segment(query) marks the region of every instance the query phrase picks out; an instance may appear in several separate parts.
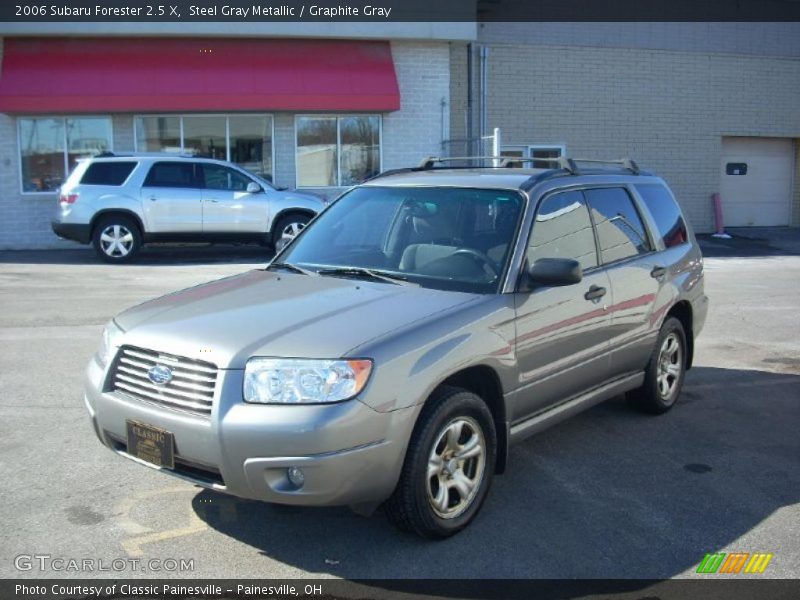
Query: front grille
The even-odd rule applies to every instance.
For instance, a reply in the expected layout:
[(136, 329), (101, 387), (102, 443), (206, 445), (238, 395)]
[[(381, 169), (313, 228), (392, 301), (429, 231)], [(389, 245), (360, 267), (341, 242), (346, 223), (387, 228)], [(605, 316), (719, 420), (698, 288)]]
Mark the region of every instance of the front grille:
[[(111, 378), (111, 389), (138, 399), (207, 416), (211, 413), (217, 376), (217, 367), (210, 363), (124, 345), (118, 355)], [(172, 379), (165, 384), (159, 385), (152, 382), (147, 373), (157, 365), (167, 366), (172, 372)]]

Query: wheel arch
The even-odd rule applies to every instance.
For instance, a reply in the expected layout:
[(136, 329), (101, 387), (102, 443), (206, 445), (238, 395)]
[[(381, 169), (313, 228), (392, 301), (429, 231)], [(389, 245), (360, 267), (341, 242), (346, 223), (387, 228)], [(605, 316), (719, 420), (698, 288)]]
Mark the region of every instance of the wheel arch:
[(497, 437), (497, 453), (495, 469), (495, 473), (501, 474), (506, 470), (509, 442), (508, 425), (505, 402), (501, 381), (496, 371), (488, 365), (475, 365), (458, 371), (450, 375), (438, 385), (436, 389), (445, 386), (462, 388), (476, 394), (485, 402), (491, 413), (494, 421)]
[(115, 215), (119, 215), (131, 218), (136, 224), (142, 237), (144, 236), (145, 231), (143, 223), (140, 217), (134, 212), (128, 209), (108, 208), (100, 211), (93, 216), (90, 225), (90, 239), (93, 239), (96, 226), (103, 218)]
[(683, 326), (686, 335), (687, 349), (687, 354), (686, 369), (691, 368), (693, 362), (694, 348), (693, 315), (692, 307), (690, 302), (686, 300), (681, 300), (671, 307), (665, 318), (673, 317), (679, 320)]
[(290, 215), (295, 214), (307, 216), (312, 220), (318, 214), (312, 210), (307, 208), (293, 207), (283, 209), (277, 213), (275, 215), (270, 225), (270, 234), (274, 234), (276, 225), (284, 218)]

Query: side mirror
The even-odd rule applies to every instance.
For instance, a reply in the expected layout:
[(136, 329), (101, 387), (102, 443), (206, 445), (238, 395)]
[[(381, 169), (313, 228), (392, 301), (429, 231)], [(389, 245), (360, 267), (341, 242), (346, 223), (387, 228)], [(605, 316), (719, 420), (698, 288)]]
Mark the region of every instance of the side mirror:
[(262, 191), (262, 189), (260, 185), (254, 182), (249, 182), (246, 188), (246, 192), (251, 194), (258, 193)]
[(529, 284), (548, 286), (563, 286), (572, 285), (578, 283), (582, 280), (582, 269), (579, 262), (573, 259), (559, 258), (543, 258), (538, 260), (527, 270), (527, 277)]

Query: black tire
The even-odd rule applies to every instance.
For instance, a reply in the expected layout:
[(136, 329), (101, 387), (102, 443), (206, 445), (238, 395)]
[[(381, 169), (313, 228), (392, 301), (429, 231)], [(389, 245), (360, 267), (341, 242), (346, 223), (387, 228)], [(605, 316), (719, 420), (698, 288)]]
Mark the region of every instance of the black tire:
[[(140, 249), (142, 244), (142, 234), (136, 221), (129, 216), (113, 214), (101, 218), (94, 227), (92, 237), (92, 244), (99, 257), (108, 263), (119, 263), (130, 262)], [(109, 236), (115, 236), (119, 240), (116, 246), (109, 240)]]
[[(489, 491), (495, 467), (497, 447), (497, 438), (493, 418), (485, 402), (477, 395), (461, 388), (441, 387), (430, 398), (423, 409), (411, 438), (398, 484), (393, 494), (385, 504), (385, 510), (390, 520), (399, 528), (430, 539), (442, 539), (454, 535), (466, 527), (477, 515)], [(451, 427), (461, 435), (453, 441), (462, 449), (468, 448), (473, 438), (484, 441), (484, 455), (467, 458), (462, 462), (452, 455), (449, 460), (442, 460), (441, 472), (428, 478), (429, 458), (441, 448), (443, 458), (450, 447), (446, 432)], [(434, 508), (433, 489), (442, 491), (445, 509), (451, 513), (445, 516)], [(463, 499), (457, 481), (463, 482), (465, 477), (475, 484)], [(439, 482), (446, 479), (449, 484), (439, 489)], [(458, 429), (459, 422), (464, 424)], [(479, 434), (474, 428), (480, 428)]]
[[(273, 228), (272, 233), (272, 241), (273, 247), (276, 253), (280, 251), (287, 244), (304, 228), (311, 219), (308, 214), (294, 212), (280, 217)], [(291, 231), (292, 235), (289, 235)]]
[[(687, 347), (686, 334), (681, 321), (673, 317), (668, 317), (662, 326), (650, 359), (645, 371), (645, 381), (641, 388), (628, 393), (627, 398), (637, 409), (650, 414), (662, 414), (674, 406), (680, 394), (685, 377), (687, 360)], [(667, 351), (668, 340), (673, 340), (677, 345), (677, 353), (673, 354)], [(673, 374), (667, 372), (668, 364), (677, 367), (677, 373)], [(659, 380), (660, 376), (665, 376), (666, 382)], [(668, 386), (668, 393), (665, 393), (665, 385)]]

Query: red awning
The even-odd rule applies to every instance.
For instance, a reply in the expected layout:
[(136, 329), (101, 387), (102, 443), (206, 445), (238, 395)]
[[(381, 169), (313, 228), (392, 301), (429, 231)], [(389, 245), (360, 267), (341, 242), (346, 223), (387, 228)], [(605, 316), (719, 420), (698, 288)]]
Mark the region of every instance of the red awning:
[(262, 39), (62, 38), (7, 38), (4, 42), (0, 87), (0, 112), (19, 113), (175, 112), (268, 110), (315, 111), (392, 111), (400, 108), (399, 92), (389, 42), (376, 41), (321, 41)]

